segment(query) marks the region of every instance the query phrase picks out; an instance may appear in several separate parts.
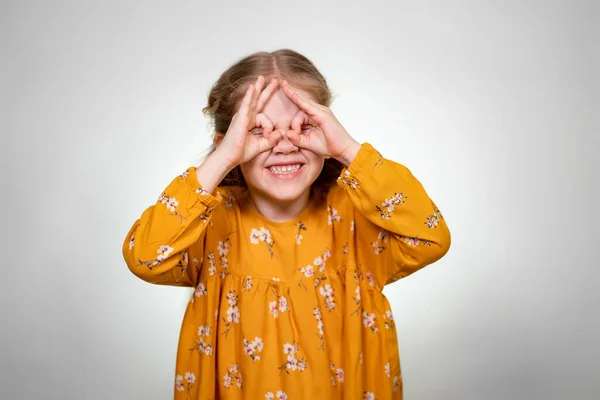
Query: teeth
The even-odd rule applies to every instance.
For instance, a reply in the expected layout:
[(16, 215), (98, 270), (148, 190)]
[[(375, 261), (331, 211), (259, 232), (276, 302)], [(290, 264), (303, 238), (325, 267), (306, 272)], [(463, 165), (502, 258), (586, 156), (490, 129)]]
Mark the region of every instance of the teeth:
[(269, 168), (271, 172), (278, 174), (288, 174), (296, 171), (300, 169), (301, 165), (299, 164), (293, 164), (295, 165), (279, 166), (273, 166)]

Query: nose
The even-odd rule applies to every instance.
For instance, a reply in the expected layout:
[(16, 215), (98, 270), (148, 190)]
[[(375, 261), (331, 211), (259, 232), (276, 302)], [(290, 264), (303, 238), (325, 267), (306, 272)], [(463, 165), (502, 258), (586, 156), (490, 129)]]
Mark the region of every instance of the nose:
[(275, 153), (286, 154), (293, 152), (298, 151), (298, 147), (293, 144), (287, 137), (286, 133), (288, 129), (281, 129), (282, 133), (282, 137), (278, 140), (277, 144), (273, 147), (272, 151)]

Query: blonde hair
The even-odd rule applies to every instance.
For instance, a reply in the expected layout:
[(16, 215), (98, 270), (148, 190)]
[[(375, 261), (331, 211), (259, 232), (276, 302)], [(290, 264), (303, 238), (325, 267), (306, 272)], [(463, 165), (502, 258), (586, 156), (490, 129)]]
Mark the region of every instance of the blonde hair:
[[(294, 86), (312, 95), (319, 104), (329, 107), (333, 99), (331, 92), (324, 77), (310, 60), (301, 54), (289, 49), (281, 49), (271, 52), (257, 52), (241, 58), (227, 69), (213, 85), (208, 96), (208, 105), (202, 109), (205, 116), (209, 117), (213, 130), (212, 135), (219, 133), (226, 133), (248, 86), (255, 81), (261, 75), (265, 77), (265, 82), (269, 82), (272, 78), (277, 78), (280, 82), (284, 79)], [(323, 197), (342, 171), (344, 165), (332, 158), (326, 159), (323, 169), (313, 185), (311, 192)], [(248, 188), (238, 165), (224, 179), (219, 186), (237, 186)], [(215, 148), (213, 143), (207, 154), (214, 152)]]

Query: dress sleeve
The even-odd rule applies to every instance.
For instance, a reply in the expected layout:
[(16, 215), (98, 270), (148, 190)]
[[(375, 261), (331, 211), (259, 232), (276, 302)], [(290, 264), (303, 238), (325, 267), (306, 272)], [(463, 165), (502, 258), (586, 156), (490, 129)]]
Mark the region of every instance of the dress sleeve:
[(363, 143), (355, 158), (348, 167), (343, 169), (337, 181), (338, 185), (343, 187), (355, 209), (354, 224), (357, 251), (361, 263), (368, 263), (379, 285), (383, 286), (405, 277), (438, 260), (448, 252), (451, 240), (449, 231), (444, 218), (435, 204), (429, 197), (421, 184), (405, 166), (382, 157), (380, 153), (368, 143)]
[(195, 167), (190, 167), (170, 183), (162, 193), (155, 204), (147, 208), (129, 230), (122, 247), (123, 256), (132, 273), (147, 282), (164, 285), (185, 286), (196, 287), (202, 262), (204, 243), (214, 208), (223, 201), (218, 191), (213, 195), (204, 190), (198, 181)]

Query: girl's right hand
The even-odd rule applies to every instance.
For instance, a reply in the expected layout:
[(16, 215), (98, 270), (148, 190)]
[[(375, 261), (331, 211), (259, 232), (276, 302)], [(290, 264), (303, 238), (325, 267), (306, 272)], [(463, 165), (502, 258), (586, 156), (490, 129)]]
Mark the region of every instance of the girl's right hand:
[[(238, 110), (234, 115), (227, 131), (216, 149), (228, 164), (228, 167), (233, 168), (252, 159), (260, 153), (268, 150), (274, 147), (283, 135), (279, 130), (273, 131), (273, 125), (266, 115), (259, 112), (271, 95), (277, 88), (279, 84), (278, 79), (273, 79), (266, 88), (262, 90), (265, 78), (261, 75), (254, 84), (250, 84)], [(255, 128), (262, 128), (262, 132), (255, 132)]]

